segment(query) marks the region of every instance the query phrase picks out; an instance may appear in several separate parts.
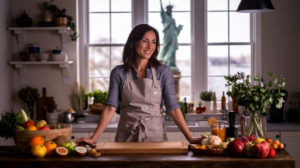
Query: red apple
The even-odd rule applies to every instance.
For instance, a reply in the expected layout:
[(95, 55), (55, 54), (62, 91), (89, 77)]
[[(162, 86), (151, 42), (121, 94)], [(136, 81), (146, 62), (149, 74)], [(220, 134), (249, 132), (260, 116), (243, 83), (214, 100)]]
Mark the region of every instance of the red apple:
[(206, 111), (206, 107), (205, 106), (201, 106), (200, 109), (201, 113), (205, 112)]
[(269, 153), (268, 158), (273, 158), (276, 154), (276, 153), (275, 149), (271, 148)]
[(26, 130), (26, 127), (30, 126), (34, 126), (35, 124), (33, 121), (29, 120), (28, 121), (24, 123), (24, 127)]
[(25, 52), (21, 52), (20, 55), (20, 57), (22, 61), (27, 61), (29, 58), (29, 54), (28, 56), (27, 52), (23, 51)]
[(264, 141), (261, 142), (256, 144), (251, 148), (251, 152), (252, 156), (254, 156), (258, 158), (265, 158), (269, 155), (270, 151), (270, 148), (268, 142)]
[(49, 130), (51, 129), (47, 126), (44, 126), (39, 129), (40, 130)]
[(243, 156), (244, 154), (244, 149), (245, 147), (243, 141), (239, 139), (236, 139), (232, 141), (228, 144), (227, 148), (227, 152), (228, 150), (229, 155), (234, 156)]

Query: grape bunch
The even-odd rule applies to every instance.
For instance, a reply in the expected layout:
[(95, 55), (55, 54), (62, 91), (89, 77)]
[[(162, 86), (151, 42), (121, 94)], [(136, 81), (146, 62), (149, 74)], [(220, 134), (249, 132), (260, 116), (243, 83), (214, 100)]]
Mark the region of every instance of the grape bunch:
[(247, 138), (246, 136), (243, 136), (241, 139), (243, 142), (246, 147), (249, 141), (250, 142), (251, 142), (255, 140), (256, 138), (256, 136), (252, 134), (251, 136)]

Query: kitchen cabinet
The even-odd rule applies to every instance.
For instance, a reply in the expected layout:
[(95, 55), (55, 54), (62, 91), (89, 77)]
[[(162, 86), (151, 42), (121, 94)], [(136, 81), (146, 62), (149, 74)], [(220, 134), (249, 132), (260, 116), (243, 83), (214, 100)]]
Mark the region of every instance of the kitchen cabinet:
[(187, 141), (183, 134), (181, 133), (183, 132), (167, 132), (168, 140), (169, 141)]
[(286, 145), (285, 150), (295, 159), (296, 163), (296, 168), (300, 168), (300, 156), (299, 154), (300, 148), (299, 144), (300, 140), (300, 131), (281, 131), (281, 143), (287, 144)]
[[(115, 142), (115, 138), (116, 132), (103, 132), (101, 136), (98, 140), (97, 143), (104, 142)], [(90, 132), (89, 137), (91, 137), (94, 133), (95, 132)]]
[(267, 137), (265, 138), (271, 138), (273, 141), (278, 140), (281, 142), (281, 137), (280, 139), (281, 135), (280, 131), (273, 131), (271, 132), (267, 132)]
[(15, 146), (14, 140), (11, 138), (10, 138), (6, 140), (4, 138), (0, 138), (0, 146)]
[(75, 143), (77, 142), (75, 141), (82, 137), (84, 137), (89, 138), (90, 136), (89, 135), (91, 134), (87, 133), (72, 133), (71, 136), (70, 140), (74, 142)]

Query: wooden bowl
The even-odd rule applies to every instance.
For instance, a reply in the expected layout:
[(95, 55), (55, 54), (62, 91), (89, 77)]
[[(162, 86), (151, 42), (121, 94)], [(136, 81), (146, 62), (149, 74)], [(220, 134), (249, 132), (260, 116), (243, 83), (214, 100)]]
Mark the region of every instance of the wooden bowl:
[(22, 153), (30, 154), (31, 153), (31, 149), (28, 145), (29, 140), (34, 137), (38, 136), (42, 136), (44, 138), (44, 142), (51, 141), (52, 141), (58, 136), (62, 135), (66, 136), (69, 141), (71, 136), (72, 130), (72, 126), (70, 125), (62, 125), (65, 127), (60, 129), (42, 130), (33, 131), (25, 130), (14, 130), (14, 141), (16, 145), (18, 150)]
[(222, 155), (224, 154), (224, 150), (219, 148), (205, 149), (198, 149), (193, 146), (191, 146), (191, 149), (194, 154), (205, 155), (211, 156), (218, 155)]

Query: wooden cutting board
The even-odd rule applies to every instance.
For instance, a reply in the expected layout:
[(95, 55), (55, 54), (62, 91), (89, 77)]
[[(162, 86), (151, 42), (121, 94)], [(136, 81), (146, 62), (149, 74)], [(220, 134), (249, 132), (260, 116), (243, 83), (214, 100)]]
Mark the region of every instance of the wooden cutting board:
[(188, 153), (188, 142), (186, 141), (164, 141), (162, 142), (102, 142), (98, 144), (97, 145), (95, 149), (103, 154), (129, 154), (150, 153)]
[(42, 97), (38, 97), (37, 102), (37, 118), (38, 122), (40, 120), (46, 120), (46, 109), (45, 111), (44, 106), (48, 107), (48, 105), (54, 101), (53, 98), (54, 97), (47, 97), (46, 94), (46, 88), (43, 88), (43, 92)]

